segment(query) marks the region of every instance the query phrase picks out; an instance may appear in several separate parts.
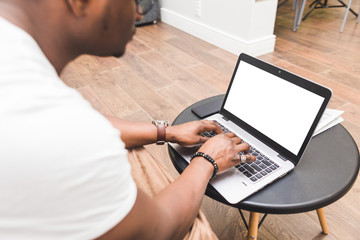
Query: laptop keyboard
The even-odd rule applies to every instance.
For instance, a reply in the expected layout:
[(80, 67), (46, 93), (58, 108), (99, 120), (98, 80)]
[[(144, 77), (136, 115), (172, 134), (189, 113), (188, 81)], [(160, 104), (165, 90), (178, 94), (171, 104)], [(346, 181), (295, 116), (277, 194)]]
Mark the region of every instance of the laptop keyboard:
[[(256, 161), (252, 162), (249, 162), (241, 164), (235, 166), (239, 171), (247, 177), (253, 182), (255, 182), (261, 179), (262, 178), (267, 176), (279, 168), (279, 165), (274, 162), (255, 148), (251, 146), (250, 147), (249, 153), (254, 156), (256, 157)], [(212, 120), (219, 125), (223, 132), (232, 132), (216, 120)], [(208, 137), (212, 137), (216, 135), (217, 134), (211, 131), (207, 131), (202, 134), (203, 136)], [(244, 153), (239, 153), (242, 154)]]

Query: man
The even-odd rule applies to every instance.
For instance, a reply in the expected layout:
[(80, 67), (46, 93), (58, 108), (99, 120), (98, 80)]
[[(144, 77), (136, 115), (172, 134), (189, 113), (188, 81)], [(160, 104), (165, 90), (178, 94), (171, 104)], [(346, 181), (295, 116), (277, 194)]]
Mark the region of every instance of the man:
[[(151, 123), (136, 123), (104, 116), (95, 111), (76, 91), (66, 86), (58, 77), (66, 64), (81, 54), (91, 54), (101, 56), (120, 56), (124, 54), (126, 45), (135, 32), (136, 3), (132, 0), (0, 0), (0, 188), (0, 239), (7, 239), (176, 239), (182, 238), (190, 228), (197, 214), (208, 182), (217, 167), (220, 174), (240, 162), (238, 153), (249, 149), (248, 144), (241, 143), (241, 139), (230, 133), (223, 134), (217, 125), (209, 121), (199, 121), (171, 127), (156, 127)], [(131, 176), (126, 149), (156, 142), (162, 140), (188, 145), (204, 143), (199, 150), (210, 157), (197, 156), (178, 179), (152, 198), (136, 186)], [(220, 134), (208, 140), (201, 136), (202, 131), (214, 131)], [(254, 157), (246, 154), (246, 161), (253, 161)]]

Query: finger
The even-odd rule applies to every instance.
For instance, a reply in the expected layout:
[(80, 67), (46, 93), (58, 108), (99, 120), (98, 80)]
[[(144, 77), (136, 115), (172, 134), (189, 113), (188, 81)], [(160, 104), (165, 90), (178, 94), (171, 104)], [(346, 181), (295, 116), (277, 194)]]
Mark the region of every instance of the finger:
[(236, 134), (232, 134), (231, 137), (234, 138), (240, 139), (241, 143), (242, 141), (242, 139), (238, 136)]
[(231, 139), (235, 142), (236, 146), (237, 145), (242, 143), (242, 139), (236, 136)]
[(248, 143), (244, 142), (242, 143), (238, 145), (237, 144), (238, 150), (238, 152), (242, 152), (249, 153), (250, 147), (250, 145)]
[(248, 162), (252, 162), (256, 161), (256, 157), (252, 155), (248, 154), (244, 155), (246, 156), (246, 161)]
[(199, 139), (198, 143), (204, 143), (209, 139), (211, 138), (209, 137), (205, 137), (201, 136)]
[(227, 132), (223, 134), (227, 136), (227, 137), (232, 138), (236, 137), (236, 135), (232, 132)]
[(240, 160), (240, 164), (242, 164), (248, 162), (252, 162), (256, 161), (256, 157), (249, 154), (240, 155), (239, 153), (240, 158), (239, 156)]
[(214, 122), (215, 121), (207, 120), (202, 120), (203, 123), (205, 123), (204, 127), (204, 131), (212, 131), (216, 133), (217, 134), (223, 133), (222, 132), (222, 131), (219, 125)]

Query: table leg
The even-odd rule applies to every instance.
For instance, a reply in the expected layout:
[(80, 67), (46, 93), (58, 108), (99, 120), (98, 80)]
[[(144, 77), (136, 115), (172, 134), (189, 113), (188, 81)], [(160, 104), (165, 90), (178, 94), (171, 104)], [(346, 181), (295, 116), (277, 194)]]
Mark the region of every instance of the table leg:
[(258, 227), (259, 217), (259, 213), (255, 212), (250, 212), (249, 224), (248, 239), (249, 240), (255, 240), (257, 239)]
[(328, 229), (326, 220), (324, 210), (325, 209), (321, 208), (316, 210), (317, 212), (320, 223), (320, 224), (322, 228), (323, 233), (327, 235), (328, 233)]

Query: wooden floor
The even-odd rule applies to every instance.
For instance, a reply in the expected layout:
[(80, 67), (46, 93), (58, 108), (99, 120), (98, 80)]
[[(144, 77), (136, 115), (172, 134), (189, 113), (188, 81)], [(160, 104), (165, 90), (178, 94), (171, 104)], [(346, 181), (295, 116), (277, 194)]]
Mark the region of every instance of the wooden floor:
[[(184, 108), (197, 101), (207, 97), (223, 93), (227, 88), (237, 57), (227, 52), (178, 30), (163, 23), (155, 25), (138, 28), (136, 36), (128, 46), (126, 55), (119, 59), (82, 56), (77, 59), (66, 68), (61, 76), (67, 84), (75, 88), (101, 112), (117, 117), (139, 121), (149, 121), (153, 119), (166, 119), (173, 120)], [(329, 107), (344, 110), (344, 125), (353, 136), (360, 147), (360, 25), (356, 24), (355, 16), (350, 15), (343, 34), (339, 32), (345, 9), (323, 9), (314, 11), (307, 20), (303, 22), (297, 32), (291, 32), (294, 13), (291, 9), (291, 1), (278, 9), (275, 31), (277, 37), (275, 51), (259, 57), (260, 58), (329, 87), (333, 90), (334, 95)], [(348, 194), (332, 205), (324, 207), (330, 234), (326, 236), (322, 234), (315, 211), (300, 214), (284, 215), (269, 215), (259, 231), (258, 239), (360, 239), (360, 184), (358, 180)], [(219, 239), (246, 239), (246, 231), (237, 210), (218, 203), (205, 196), (202, 208), (208, 217), (213, 228)], [(165, 146), (146, 146), (152, 154), (166, 165), (171, 173), (176, 177), (177, 173), (171, 164)], [(354, 9), (359, 10), (359, 2), (353, 1)]]

